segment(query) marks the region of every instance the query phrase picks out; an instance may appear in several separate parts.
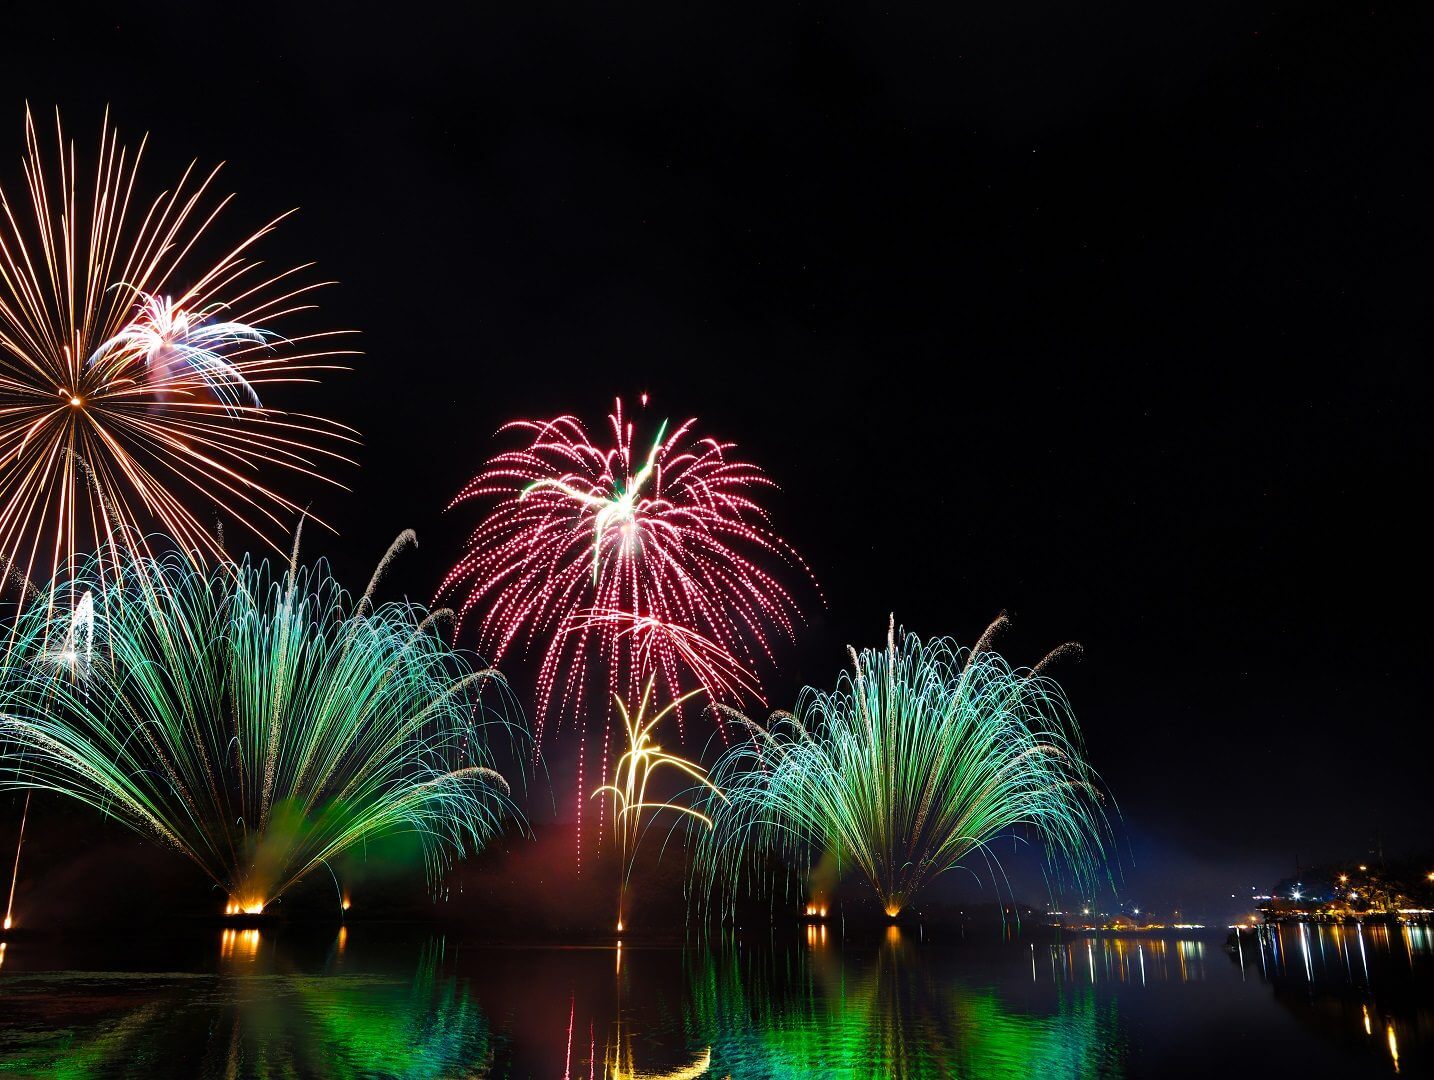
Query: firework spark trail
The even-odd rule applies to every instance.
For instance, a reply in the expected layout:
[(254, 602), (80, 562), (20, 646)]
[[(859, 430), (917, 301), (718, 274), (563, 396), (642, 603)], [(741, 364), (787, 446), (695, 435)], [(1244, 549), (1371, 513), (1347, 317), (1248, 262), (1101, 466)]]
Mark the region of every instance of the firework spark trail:
[(48, 650), (43, 657), (44, 662), (56, 670), (81, 680), (88, 676), (94, 652), (94, 602), (93, 593), (86, 589), (70, 613), (67, 631), (59, 646)]
[(999, 835), (1024, 832), (1043, 842), (1053, 871), (1061, 859), (1084, 887), (1094, 881), (1111, 834), (1098, 777), (1085, 760), (1080, 733), (1061, 688), (1042, 673), (1014, 669), (988, 648), (993, 627), (970, 652), (947, 638), (927, 641), (892, 630), (886, 649), (862, 651), (831, 692), (804, 690), (794, 715), (775, 716), (767, 728), (749, 723), (753, 739), (733, 745), (714, 766), (710, 778), (727, 796), (720, 804), (707, 799), (715, 827), (698, 842), (697, 879), (707, 897), (726, 904), (764, 851), (780, 851), (793, 866), (828, 852), (863, 873), (890, 916), (898, 914), (922, 886), (976, 852), (999, 874), (1000, 868), (989, 843)]
[(7, 907), (3, 922), (3, 930), (8, 931), (13, 927), (13, 909), (24, 837), (30, 803), (33, 791), (27, 790), (19, 831), (15, 856), (12, 873), (12, 882), (9, 892)]
[(155, 524), (184, 551), (204, 560), (223, 559), (220, 545), (183, 501), (189, 493), (245, 525), (271, 546), (299, 513), (299, 506), (263, 482), (268, 470), (336, 483), (329, 474), (357, 438), (352, 430), (328, 420), (261, 405), (260, 389), (287, 383), (315, 383), (322, 372), (341, 369), (338, 331), (281, 336), (274, 328), (312, 310), (311, 293), (330, 283), (307, 280), (308, 266), (270, 272), (251, 251), (283, 218), (275, 219), (230, 247), (213, 263), (199, 257), (231, 199), (213, 192), (218, 168), (203, 174), (191, 164), (174, 187), (147, 202), (140, 193), (139, 169), (144, 143), (131, 155), (105, 118), (90, 180), (56, 118), (54, 149), (47, 150), (27, 109), (24, 199), (0, 191), (0, 556), (20, 576), (70, 577), (81, 554), (122, 540), (142, 547)]
[(361, 598), (357, 609), (361, 614), (364, 609), (372, 607), (372, 598), (380, 582), (396, 558), (409, 546), (417, 548), (417, 536), (415, 530), (407, 529), (402, 531), (390, 546), (376, 567), (370, 581)]
[(664, 751), (654, 741), (656, 726), (684, 700), (702, 692), (693, 691), (673, 701), (649, 718), (648, 712), (652, 703), (655, 676), (651, 676), (645, 686), (635, 711), (631, 711), (620, 698), (614, 701), (627, 733), (628, 748), (615, 765), (613, 783), (599, 786), (592, 796), (611, 795), (612, 820), (619, 847), (620, 877), (617, 931), (623, 932), (626, 900), (637, 849), (644, 831), (642, 813), (668, 811), (695, 820), (710, 829), (713, 823), (706, 814), (677, 802), (649, 800), (648, 789), (654, 772), (665, 767), (684, 773), (715, 799), (725, 799), (721, 791), (707, 779), (705, 770), (695, 763)]
[(18, 618), (14, 658), (0, 686), (0, 737), (10, 746), (0, 769), (0, 789), (52, 790), (87, 804), (184, 853), (230, 896), (229, 910), (260, 911), (317, 866), (378, 835), (404, 830), (418, 835), (434, 887), (451, 858), (492, 838), (516, 807), (486, 748), (490, 732), (523, 737), (511, 715), (514, 705), (496, 672), (477, 672), (435, 635), (420, 629), (422, 613), (408, 604), (383, 604), (364, 613), (321, 567), (271, 575), (267, 565), (223, 564), (205, 573), (176, 552), (160, 558), (115, 552), (119, 573), (90, 560), (75, 588), (93, 594), (93, 656), (84, 680), (50, 662), (52, 643), (69, 635), (71, 616), (57, 617), (43, 596)]
[(684, 673), (694, 678), (705, 695), (714, 700), (742, 700), (749, 696), (765, 704), (756, 676), (718, 644), (690, 629), (649, 616), (640, 616), (627, 612), (595, 610), (573, 612), (562, 633), (582, 633), (599, 624), (614, 630), (615, 641), (631, 638), (636, 669), (641, 672), (662, 671), (667, 686), (679, 685)]
[(567, 1034), (567, 1048), (564, 1067), (563, 1080), (570, 1080), (571, 1074), (572, 1043), (575, 1014), (575, 993), (570, 996), (570, 1015)]
[[(494, 455), (449, 506), (484, 503), (487, 512), (471, 534), (465, 554), (440, 586), (439, 596), (459, 595), (459, 620), (477, 617), (479, 650), (500, 663), (514, 648), (539, 652), (536, 721), (539, 744), (548, 718), (572, 713), (579, 722), (579, 793), (583, 788), (590, 696), (600, 691), (604, 700), (637, 698), (652, 660), (666, 698), (682, 696), (681, 674), (693, 674), (712, 699), (759, 687), (752, 669), (772, 661), (771, 635), (793, 636), (799, 611), (794, 598), (763, 564), (768, 560), (795, 564), (814, 582), (795, 550), (773, 530), (759, 497), (775, 485), (757, 466), (732, 456), (733, 444), (699, 435), (695, 420), (659, 425), (651, 442), (641, 442), (619, 399), (609, 419), (609, 441), (597, 443), (575, 416), (510, 423), (502, 431), (522, 433), (525, 445)], [(607, 782), (611, 713), (601, 718), (600, 781)], [(692, 666), (693, 647), (731, 660)], [(581, 797), (577, 824), (581, 851)]]

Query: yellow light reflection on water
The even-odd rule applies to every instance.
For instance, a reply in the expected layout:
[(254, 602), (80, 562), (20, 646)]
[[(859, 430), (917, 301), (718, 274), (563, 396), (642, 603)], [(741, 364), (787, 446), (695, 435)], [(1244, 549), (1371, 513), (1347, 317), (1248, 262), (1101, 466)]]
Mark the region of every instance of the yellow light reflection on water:
[[(1083, 981), (1147, 985), (1151, 982), (1195, 982), (1205, 980), (1205, 943), (1193, 940), (1168, 941), (1158, 938), (1091, 937), (1085, 937), (1085, 962), (1081, 964), (1074, 949), (1080, 947), (1069, 942), (1048, 945), (1050, 976), (1056, 982)], [(1035, 978), (1039, 969), (1035, 962), (1033, 945), (1032, 971)]]
[(247, 929), (227, 928), (221, 931), (220, 954), (222, 959), (253, 960), (257, 955), (261, 938), (259, 929)]
[(706, 1076), (711, 1067), (711, 1047), (704, 1049), (692, 1063), (666, 1072), (646, 1072), (637, 1070), (634, 1064), (630, 1034), (626, 1039), (620, 1037), (607, 1063), (607, 1076), (612, 1080), (694, 1080)]

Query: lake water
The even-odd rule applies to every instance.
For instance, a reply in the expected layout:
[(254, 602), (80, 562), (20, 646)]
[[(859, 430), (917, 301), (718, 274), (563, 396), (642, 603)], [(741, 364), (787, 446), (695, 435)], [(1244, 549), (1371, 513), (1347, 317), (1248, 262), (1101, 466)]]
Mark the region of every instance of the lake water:
[(1216, 1076), (1417, 1076), (1434, 1068), (1434, 938), (1426, 928), (1286, 927), (1263, 944), (1247, 932), (1238, 951), (1227, 951), (1224, 932), (1161, 936), (944, 934), (910, 928), (839, 942), (835, 929), (812, 928), (794, 942), (723, 941), (707, 947), (495, 947), (391, 926), (357, 925), (334, 933), (305, 928), (192, 934), (154, 941), (11, 941), (0, 954), (0, 1075), (84, 1077), (608, 1077), (615, 1078)]

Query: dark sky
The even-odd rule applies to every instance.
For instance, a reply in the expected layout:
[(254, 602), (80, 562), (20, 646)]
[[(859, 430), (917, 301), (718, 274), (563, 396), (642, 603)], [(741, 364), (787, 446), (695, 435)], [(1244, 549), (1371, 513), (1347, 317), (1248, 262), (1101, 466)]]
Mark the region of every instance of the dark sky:
[(460, 15), (412, 5), (232, 5), (213, 22), (195, 5), (144, 4), (66, 23), (28, 12), (9, 22), (0, 73), (1, 176), (17, 182), (24, 104), (59, 107), (84, 146), (108, 104), (123, 133), (152, 132), (150, 183), (162, 184), (191, 157), (225, 161), (238, 225), (301, 206), (265, 251), (276, 264), (312, 259), (340, 284), (323, 301), (329, 322), (361, 330), (363, 357), (325, 392), (324, 408), (366, 436), (351, 491), (314, 494), (342, 540), (310, 539), (357, 588), (398, 529), (417, 527), (422, 545), (391, 585), (427, 601), (475, 516), (440, 511), (490, 451), (505, 418), (574, 412), (598, 424), (615, 396), (650, 392), (659, 417), (697, 415), (780, 481), (774, 517), (816, 571), (827, 599), (769, 684), (777, 701), (837, 674), (845, 645), (879, 642), (889, 612), (919, 632), (972, 638), (1003, 608), (1017, 619), (1006, 654), (1027, 663), (1067, 638), (1085, 644), (1084, 660), (1062, 672), (1099, 767), (1122, 805), (1136, 891), (1173, 901), (1276, 880), (1301, 861), (1428, 848), (1429, 501), (1429, 126), (1423, 96), (1432, 17), (1381, 5), (1172, 3), (863, 5), (469, 4)]

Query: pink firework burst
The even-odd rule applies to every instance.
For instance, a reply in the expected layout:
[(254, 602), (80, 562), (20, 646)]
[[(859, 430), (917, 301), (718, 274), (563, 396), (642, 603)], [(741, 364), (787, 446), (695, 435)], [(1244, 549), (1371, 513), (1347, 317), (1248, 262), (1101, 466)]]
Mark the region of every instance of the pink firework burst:
[(672, 427), (665, 421), (640, 438), (619, 399), (609, 419), (607, 446), (594, 441), (580, 420), (568, 414), (544, 421), (516, 421), (501, 431), (523, 433), (522, 447), (496, 454), (450, 504), (487, 503), (487, 512), (469, 539), (465, 554), (442, 583), (440, 597), (460, 596), (459, 623), (477, 617), (480, 650), (496, 663), (516, 648), (540, 654), (537, 694), (537, 733), (540, 741), (548, 717), (572, 712), (582, 728), (594, 708), (608, 718), (614, 694), (632, 700), (649, 673), (672, 700), (681, 694), (680, 680), (696, 681), (713, 701), (761, 691), (752, 669), (772, 662), (772, 635), (791, 637), (800, 611), (791, 594), (766, 567), (772, 563), (796, 564), (810, 580), (810, 572), (791, 546), (772, 529), (760, 497), (776, 486), (757, 466), (733, 456), (733, 444), (698, 434), (695, 418)]

